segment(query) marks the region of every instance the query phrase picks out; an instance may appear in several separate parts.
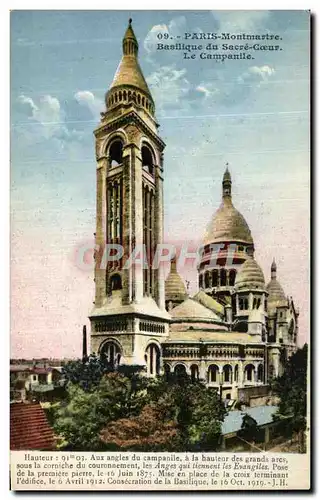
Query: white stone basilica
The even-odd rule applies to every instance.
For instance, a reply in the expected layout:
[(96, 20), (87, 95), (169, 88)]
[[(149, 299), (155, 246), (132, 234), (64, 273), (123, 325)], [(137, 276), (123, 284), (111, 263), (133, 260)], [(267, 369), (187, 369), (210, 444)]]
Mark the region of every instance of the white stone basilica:
[[(110, 88), (106, 94), (106, 111), (101, 114), (101, 122), (95, 130), (97, 169), (96, 245), (102, 250), (96, 252), (95, 289), (95, 302), (91, 316), (91, 352), (104, 353), (112, 364), (144, 364), (150, 377), (165, 372), (185, 372), (219, 390), (223, 399), (247, 401), (249, 397), (264, 397), (268, 392), (268, 383), (271, 378), (280, 374), (285, 360), (295, 351), (298, 331), (298, 312), (291, 298), (287, 298), (277, 278), (277, 267), (274, 261), (271, 266), (271, 279), (267, 285), (262, 271), (255, 259), (254, 241), (245, 219), (233, 205), (231, 176), (227, 168), (222, 180), (222, 203), (214, 215), (204, 238), (202, 256), (198, 267), (199, 281), (199, 292), (190, 298), (176, 267), (176, 260), (172, 259), (170, 272), (165, 283), (158, 269), (144, 269), (140, 266), (126, 266), (125, 262), (135, 249), (145, 244), (147, 263), (152, 262), (157, 245), (163, 242), (163, 152), (165, 145), (158, 134), (154, 102), (138, 62), (138, 44), (130, 22), (123, 39), (123, 56)], [(102, 254), (106, 244), (120, 244), (124, 251), (122, 257), (102, 266)], [(226, 265), (232, 250), (232, 265)]]

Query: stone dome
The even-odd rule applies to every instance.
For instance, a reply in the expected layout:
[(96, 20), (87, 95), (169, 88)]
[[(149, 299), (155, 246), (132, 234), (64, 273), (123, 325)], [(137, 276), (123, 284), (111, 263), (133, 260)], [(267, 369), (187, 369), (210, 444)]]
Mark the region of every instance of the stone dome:
[(268, 296), (268, 303), (272, 303), (279, 302), (286, 300), (286, 297), (283, 289), (276, 276), (277, 268), (275, 261), (274, 259), (271, 266), (271, 279), (267, 286)]
[(108, 92), (107, 91), (107, 96), (117, 87), (133, 87), (138, 90), (141, 90), (153, 102), (151, 94), (139, 64), (138, 59), (138, 43), (131, 24), (132, 20), (130, 18), (129, 24), (123, 39), (123, 55)]
[(204, 240), (204, 244), (215, 243), (219, 242), (232, 241), (240, 242), (248, 244), (253, 244), (253, 239), (248, 225), (241, 213), (233, 206), (232, 202), (227, 203), (224, 201), (215, 214), (207, 229)]
[(241, 266), (235, 280), (235, 286), (236, 290), (247, 289), (265, 289), (265, 280), (263, 272), (261, 268), (253, 258), (248, 258)]
[(177, 302), (177, 301), (181, 302), (185, 300), (187, 296), (187, 293), (185, 285), (181, 277), (178, 272), (176, 266), (176, 262), (174, 258), (171, 262), (171, 267), (170, 272), (165, 282), (165, 300), (168, 301)]
[(253, 245), (253, 239), (248, 224), (242, 215), (234, 206), (232, 202), (232, 197), (231, 190), (232, 184), (230, 172), (227, 168), (224, 174), (222, 184), (222, 203), (218, 210), (217, 210), (207, 228), (204, 239), (204, 244), (223, 242), (239, 242), (250, 245)]

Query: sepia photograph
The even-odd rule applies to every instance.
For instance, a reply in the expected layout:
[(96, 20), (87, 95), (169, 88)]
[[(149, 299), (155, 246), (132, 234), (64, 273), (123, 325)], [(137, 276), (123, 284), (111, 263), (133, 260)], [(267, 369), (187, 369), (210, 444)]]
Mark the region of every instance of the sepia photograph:
[(10, 204), (11, 258), (10, 419), (11, 483), (12, 490), (306, 490), (310, 488), (310, 186), (310, 11), (304, 10), (139, 10), (28, 10), (15, 10), (10, 14), (11, 186)]

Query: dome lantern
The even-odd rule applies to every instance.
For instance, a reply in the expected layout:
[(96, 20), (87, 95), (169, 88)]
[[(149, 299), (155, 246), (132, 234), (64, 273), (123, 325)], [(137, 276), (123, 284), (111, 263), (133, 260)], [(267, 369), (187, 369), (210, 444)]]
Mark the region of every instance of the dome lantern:
[(213, 243), (221, 243), (234, 242), (241, 243), (253, 247), (253, 240), (250, 229), (246, 221), (242, 215), (234, 206), (232, 202), (232, 182), (230, 173), (227, 165), (222, 182), (222, 202), (218, 210), (217, 210), (207, 228), (204, 239), (204, 246)]
[(155, 108), (153, 99), (139, 64), (138, 57), (139, 44), (132, 27), (132, 19), (129, 19), (129, 23), (122, 41), (122, 49), (123, 55), (110, 87), (105, 96), (105, 101), (107, 109), (115, 108), (120, 103), (126, 104), (133, 103), (145, 109), (149, 114), (154, 115)]

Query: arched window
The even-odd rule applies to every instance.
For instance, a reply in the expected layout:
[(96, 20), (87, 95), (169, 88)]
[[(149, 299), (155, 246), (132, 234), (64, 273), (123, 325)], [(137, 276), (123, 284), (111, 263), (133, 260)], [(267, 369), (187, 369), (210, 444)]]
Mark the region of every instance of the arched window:
[(236, 270), (232, 269), (231, 269), (229, 273), (229, 284), (230, 286), (234, 286), (235, 282), (236, 274)]
[(215, 383), (219, 382), (219, 367), (216, 365), (210, 365), (208, 369), (208, 382), (211, 383)]
[(120, 165), (122, 163), (123, 147), (122, 141), (120, 139), (116, 139), (111, 145), (109, 150), (110, 166), (112, 167)]
[(234, 371), (234, 378), (235, 382), (238, 382), (239, 378), (239, 369), (238, 365), (236, 365)]
[(111, 292), (117, 290), (121, 290), (122, 288), (122, 284), (121, 277), (119, 274), (115, 274), (111, 276), (110, 281), (110, 286)]
[(203, 276), (201, 273), (199, 276), (199, 288), (203, 288)]
[(263, 382), (263, 378), (264, 372), (263, 365), (261, 364), (259, 364), (257, 374), (257, 378), (259, 382)]
[(185, 376), (186, 374), (186, 367), (182, 364), (178, 364), (174, 367), (174, 371), (175, 375), (180, 376)]
[(223, 267), (220, 272), (220, 286), (226, 286), (226, 271)]
[(148, 147), (144, 145), (141, 150), (142, 162), (142, 168), (150, 174), (153, 175), (154, 173), (154, 164), (153, 157), (151, 151)]
[(127, 98), (127, 93), (124, 89), (123, 94), (123, 98), (126, 102)]
[(141, 102), (141, 97), (139, 93), (138, 95), (138, 104), (142, 103)]
[(191, 370), (191, 378), (193, 382), (199, 379), (199, 370), (198, 365), (191, 365), (190, 372)]
[(213, 287), (217, 287), (218, 285), (218, 270), (216, 269), (215, 268), (212, 272), (212, 285)]
[(255, 369), (254, 365), (250, 364), (247, 364), (245, 368), (245, 380), (250, 382), (254, 381), (254, 373)]
[(205, 288), (209, 288), (210, 285), (209, 272), (206, 272), (205, 275)]
[(151, 376), (159, 375), (160, 371), (160, 351), (159, 347), (155, 344), (151, 343), (153, 344), (149, 344), (146, 350), (145, 358), (147, 366), (147, 373), (150, 377)]
[(119, 91), (119, 101), (122, 101), (122, 93), (123, 92)]
[(116, 342), (112, 341), (107, 341), (102, 347), (100, 353), (101, 357), (102, 357), (107, 360), (111, 367), (114, 368), (118, 365), (120, 364), (121, 356), (120, 348)]
[(223, 378), (224, 382), (228, 383), (232, 383), (232, 367), (229, 365), (225, 365), (223, 368)]

